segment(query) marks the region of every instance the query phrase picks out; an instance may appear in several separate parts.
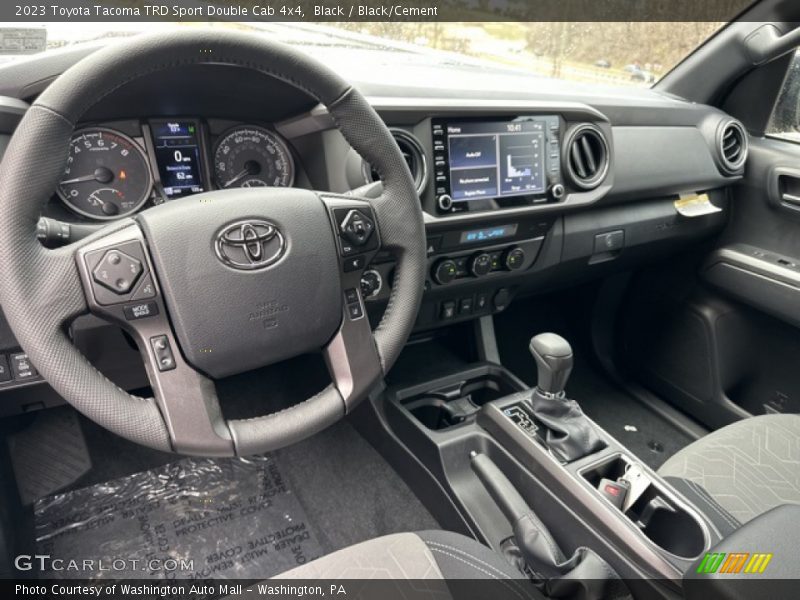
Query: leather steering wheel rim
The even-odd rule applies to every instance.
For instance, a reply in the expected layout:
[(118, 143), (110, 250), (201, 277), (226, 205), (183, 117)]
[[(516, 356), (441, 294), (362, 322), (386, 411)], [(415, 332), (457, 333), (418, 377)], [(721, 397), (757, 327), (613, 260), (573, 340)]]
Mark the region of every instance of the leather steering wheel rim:
[[(386, 125), (359, 92), (327, 68), (297, 50), (256, 35), (229, 32), (191, 31), (136, 37), (99, 50), (66, 71), (46, 89), (24, 115), (7, 148), (0, 170), (0, 254), (4, 276), (0, 288), (0, 303), (14, 335), (42, 376), (65, 400), (90, 419), (129, 440), (159, 450), (206, 455), (248, 455), (282, 447), (316, 433), (344, 416), (365, 394), (364, 389), (353, 390), (347, 365), (333, 367), (346, 373), (317, 395), (282, 411), (253, 419), (224, 421), (217, 406), (201, 407), (219, 441), (176, 439), (176, 432), (157, 398), (138, 398), (117, 387), (96, 369), (69, 340), (68, 326), (76, 317), (87, 313), (92, 303), (77, 262), (82, 249), (136, 227), (131, 218), (115, 222), (89, 238), (58, 249), (46, 249), (35, 238), (39, 214), (61, 180), (71, 136), (79, 119), (91, 106), (133, 80), (158, 71), (192, 65), (218, 63), (259, 71), (296, 86), (323, 104), (350, 145), (378, 171), (384, 187), (380, 197), (368, 201), (380, 227), (381, 248), (390, 251), (397, 263), (388, 307), (381, 322), (371, 336), (380, 376), (394, 364), (412, 329), (421, 302), (426, 264), (424, 227), (420, 205), (410, 173)], [(200, 378), (198, 388), (208, 385)]]

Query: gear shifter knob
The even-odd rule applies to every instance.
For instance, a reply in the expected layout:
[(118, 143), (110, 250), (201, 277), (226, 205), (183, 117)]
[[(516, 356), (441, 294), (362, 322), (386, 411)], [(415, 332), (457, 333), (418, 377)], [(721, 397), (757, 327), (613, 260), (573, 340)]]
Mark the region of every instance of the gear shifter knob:
[(537, 387), (540, 391), (547, 394), (558, 395), (563, 392), (572, 369), (573, 363), (573, 355), (571, 347), (567, 340), (556, 334), (550, 333), (544, 333), (533, 337), (530, 343), (529, 349), (536, 363), (538, 372)]

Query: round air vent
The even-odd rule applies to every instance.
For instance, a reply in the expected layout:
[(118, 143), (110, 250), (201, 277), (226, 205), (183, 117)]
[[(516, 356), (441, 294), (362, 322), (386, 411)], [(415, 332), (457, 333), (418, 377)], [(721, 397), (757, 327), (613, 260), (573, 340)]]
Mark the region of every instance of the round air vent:
[(720, 155), (720, 162), (724, 170), (730, 173), (734, 173), (740, 170), (744, 165), (747, 158), (748, 150), (748, 141), (747, 134), (743, 126), (737, 121), (727, 121), (720, 127), (718, 144)]
[[(427, 185), (428, 173), (426, 157), (421, 145), (417, 138), (403, 129), (389, 128), (398, 145), (411, 173), (418, 194), (421, 195)], [(369, 182), (377, 181), (380, 178), (368, 162), (364, 161), (363, 166), (364, 177)]]
[(599, 128), (593, 125), (585, 124), (577, 127), (569, 134), (566, 146), (566, 169), (571, 182), (577, 187), (584, 190), (591, 190), (597, 188), (606, 177), (609, 166), (609, 148), (605, 136)]

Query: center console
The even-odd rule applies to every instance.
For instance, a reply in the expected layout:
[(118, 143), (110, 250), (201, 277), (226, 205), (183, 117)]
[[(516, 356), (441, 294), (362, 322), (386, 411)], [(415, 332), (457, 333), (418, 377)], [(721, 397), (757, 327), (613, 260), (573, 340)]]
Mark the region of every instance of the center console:
[[(519, 524), (508, 518), (510, 504), (527, 506), (564, 556), (578, 556), (584, 546), (603, 558), (635, 592), (633, 596), (671, 598), (680, 593), (683, 572), (723, 538), (712, 522), (686, 498), (581, 412), (577, 403), (562, 396), (571, 367), (571, 350), (565, 340), (549, 334), (534, 338), (531, 347), (539, 369), (539, 388), (528, 389), (502, 366), (482, 362), (434, 380), (388, 389), (384, 408), (387, 425), (448, 494), (477, 536), (502, 553), (518, 545), (522, 556), (537, 554), (525, 552), (525, 540), (520, 541)], [(577, 431), (567, 421), (581, 419), (597, 439), (584, 445), (585, 430), (578, 429), (579, 451), (566, 455), (558, 451), (559, 436)], [(535, 394), (546, 396), (554, 405), (563, 402), (569, 409), (560, 413), (535, 402)], [(492, 475), (486, 482), (487, 464)]]

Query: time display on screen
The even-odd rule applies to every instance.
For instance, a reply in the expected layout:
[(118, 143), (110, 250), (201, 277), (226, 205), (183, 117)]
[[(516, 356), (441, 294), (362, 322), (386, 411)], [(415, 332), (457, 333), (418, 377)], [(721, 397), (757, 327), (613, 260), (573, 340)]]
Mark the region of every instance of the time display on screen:
[(460, 243), (464, 244), (485, 242), (512, 237), (517, 233), (517, 224), (511, 225), (504, 225), (474, 230), (462, 232), (460, 238)]

